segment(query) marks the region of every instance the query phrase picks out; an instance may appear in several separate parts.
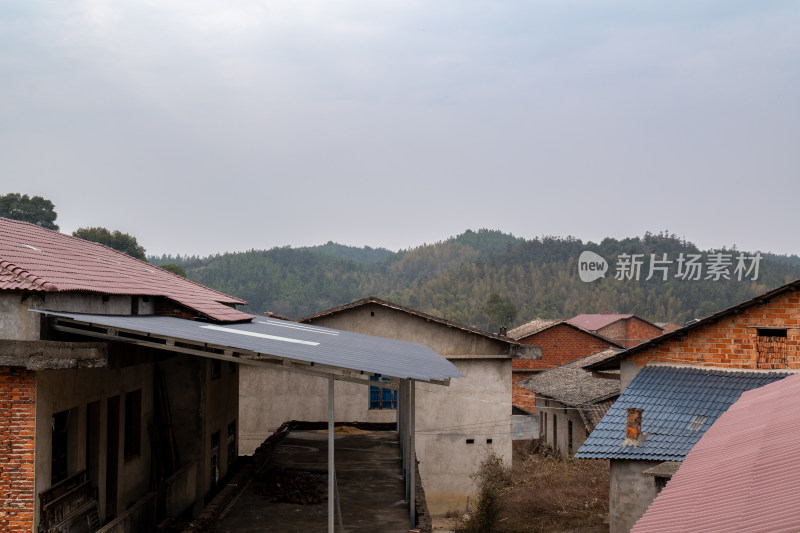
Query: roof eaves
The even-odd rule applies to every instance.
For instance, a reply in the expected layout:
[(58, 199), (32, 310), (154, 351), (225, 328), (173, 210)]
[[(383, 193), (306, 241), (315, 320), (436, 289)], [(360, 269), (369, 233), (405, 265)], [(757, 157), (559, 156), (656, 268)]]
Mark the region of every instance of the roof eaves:
[(57, 290), (56, 286), (44, 279), (31, 273), (24, 269), (4, 260), (0, 261), (0, 269), (1, 269), (11, 275), (33, 285), (49, 291)]

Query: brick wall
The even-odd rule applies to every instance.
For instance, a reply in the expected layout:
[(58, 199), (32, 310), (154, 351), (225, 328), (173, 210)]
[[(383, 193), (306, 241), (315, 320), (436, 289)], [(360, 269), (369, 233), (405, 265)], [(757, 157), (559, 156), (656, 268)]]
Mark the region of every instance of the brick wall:
[(597, 330), (597, 334), (609, 339), (616, 341), (626, 347), (632, 347), (652, 338), (662, 334), (663, 330), (635, 316), (627, 319), (622, 319), (612, 323), (607, 326)]
[(624, 341), (628, 338), (628, 333), (627, 320), (621, 319), (597, 330), (596, 333), (604, 337), (615, 341), (621, 344), (625, 345)]
[(636, 317), (633, 317), (625, 321), (627, 324), (627, 339), (621, 343), (627, 347), (635, 346), (645, 341), (663, 334), (663, 330), (654, 325), (647, 322)]
[(610, 342), (604, 340), (566, 324), (562, 323), (522, 339), (519, 343), (540, 346), (542, 350), (542, 359), (512, 359), (513, 374), (512, 403), (530, 412), (535, 412), (535, 394), (516, 385), (517, 382), (534, 373), (524, 371), (529, 370), (541, 371), (550, 369), (598, 352), (613, 346)]
[(30, 533), (33, 529), (35, 497), (34, 482), (35, 404), (35, 374), (23, 368), (11, 367), (0, 367), (0, 531), (8, 533), (23, 532)]
[[(757, 328), (800, 328), (800, 297), (796, 291), (780, 295), (765, 303), (750, 308), (693, 331), (688, 335), (654, 347), (633, 355), (627, 359), (643, 365), (649, 362), (683, 363), (704, 366), (713, 366), (728, 368), (757, 369), (757, 363)], [(800, 369), (800, 356), (797, 351), (800, 340), (800, 331), (796, 329), (787, 329), (785, 342), (786, 356), (785, 368)]]
[(518, 382), (535, 374), (532, 372), (513, 372), (512, 376), (514, 381), (512, 387), (512, 400), (513, 404), (531, 413), (535, 412), (536, 397), (534, 393), (517, 385)]
[(522, 339), (519, 343), (540, 346), (542, 350), (542, 356), (540, 360), (528, 359), (512, 359), (512, 369), (517, 370), (547, 370), (595, 353), (613, 346), (611, 343), (563, 323)]

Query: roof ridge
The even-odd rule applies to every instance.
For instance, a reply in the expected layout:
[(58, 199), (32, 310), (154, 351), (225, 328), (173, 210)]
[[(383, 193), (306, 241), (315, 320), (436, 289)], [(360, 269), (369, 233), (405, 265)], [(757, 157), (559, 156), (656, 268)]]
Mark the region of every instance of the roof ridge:
[(372, 303), (400, 311), (442, 324), (449, 327), (453, 327), (471, 333), (514, 345), (518, 345), (519, 342), (509, 337), (485, 331), (463, 324), (439, 317), (374, 296), (368, 296), (357, 300), (296, 319), (297, 322), (304, 322), (338, 312), (343, 311), (364, 305), (368, 303)]

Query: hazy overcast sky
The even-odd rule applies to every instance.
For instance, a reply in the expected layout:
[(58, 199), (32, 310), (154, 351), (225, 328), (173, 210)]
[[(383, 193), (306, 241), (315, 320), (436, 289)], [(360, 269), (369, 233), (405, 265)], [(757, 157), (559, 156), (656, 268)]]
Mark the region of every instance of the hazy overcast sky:
[(134, 234), (149, 253), (199, 254), (326, 242), (404, 248), (487, 226), (520, 236), (571, 235), (587, 240), (640, 235), (667, 229), (704, 247), (737, 245), (744, 249), (800, 254), (800, 3), (796, 1), (677, 0), (419, 1), (6, 0), (0, 4), (0, 191), (43, 195), (55, 203), (62, 232), (96, 224)]

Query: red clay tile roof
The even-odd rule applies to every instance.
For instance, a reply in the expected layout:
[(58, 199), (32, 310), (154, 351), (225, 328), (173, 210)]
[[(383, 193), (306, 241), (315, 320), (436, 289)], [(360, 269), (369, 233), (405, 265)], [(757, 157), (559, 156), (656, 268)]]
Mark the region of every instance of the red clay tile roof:
[(107, 247), (24, 222), (0, 218), (0, 290), (72, 291), (122, 295), (160, 296), (168, 298), (215, 320), (229, 322), (248, 320), (253, 317), (224, 304), (245, 304), (243, 300), (213, 290)]
[(797, 504), (797, 496), (800, 492), (800, 452), (796, 440), (800, 426), (800, 375), (795, 375), (762, 387), (745, 392), (710, 428), (690, 452), (677, 472), (632, 529), (632, 533), (707, 532), (791, 532), (800, 531), (800, 508)]
[(580, 314), (566, 321), (589, 331), (596, 331), (617, 321), (630, 318), (634, 316), (633, 314), (624, 314), (603, 313), (599, 314)]

